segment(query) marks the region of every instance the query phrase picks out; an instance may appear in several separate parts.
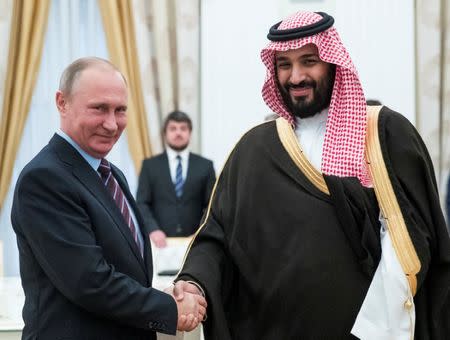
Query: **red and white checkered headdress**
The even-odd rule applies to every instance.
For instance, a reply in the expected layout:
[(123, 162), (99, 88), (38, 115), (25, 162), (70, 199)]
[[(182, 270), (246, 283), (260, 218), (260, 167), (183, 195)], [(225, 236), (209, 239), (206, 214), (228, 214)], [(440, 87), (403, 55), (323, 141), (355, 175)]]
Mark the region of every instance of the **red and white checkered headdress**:
[[(285, 51), (299, 48), (311, 43), (317, 46), (320, 60), (336, 65), (336, 73), (332, 96), (327, 119), (321, 169), (324, 174), (333, 175), (340, 177), (357, 177), (364, 186), (371, 186), (371, 181), (364, 160), (364, 150), (367, 114), (364, 93), (356, 70), (350, 57), (334, 27), (330, 27), (324, 31), (308, 36), (285, 41), (271, 41), (261, 52), (261, 58), (267, 69), (266, 78), (262, 90), (262, 96), (267, 105), (276, 113), (287, 120), (293, 125), (295, 124), (294, 118), (285, 105), (277, 86), (275, 64), (275, 51)], [(281, 22), (277, 30), (288, 30), (315, 24), (323, 18), (320, 14), (312, 12), (298, 12)]]

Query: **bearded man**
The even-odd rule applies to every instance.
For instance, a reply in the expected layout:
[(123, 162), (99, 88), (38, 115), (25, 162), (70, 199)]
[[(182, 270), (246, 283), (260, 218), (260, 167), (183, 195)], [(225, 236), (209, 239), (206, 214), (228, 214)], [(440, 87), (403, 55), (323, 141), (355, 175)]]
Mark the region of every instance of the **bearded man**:
[(366, 107), (365, 98), (356, 70), (333, 25), (334, 19), (325, 13), (299, 12), (272, 27), (268, 35), (271, 42), (260, 53), (268, 72), (261, 92), (265, 102), (281, 118), (255, 127), (243, 136), (230, 155), (213, 191), (207, 214), (191, 245), (174, 288), (176, 298), (182, 299), (185, 292), (204, 294), (208, 303), (204, 338), (213, 340), (249, 339), (449, 339), (450, 242), (440, 206), (433, 168), (426, 148), (415, 128), (402, 116), (386, 107)]
[(137, 202), (146, 223), (151, 231), (150, 238), (156, 247), (163, 249), (166, 245), (166, 237), (184, 237), (193, 235), (199, 226), (202, 215), (206, 209), (215, 180), (215, 174), (213, 162), (189, 151), (189, 146), (192, 129), (192, 122), (188, 115), (181, 111), (173, 111), (167, 117), (164, 123), (163, 132), (166, 148), (163, 153), (144, 160), (142, 164), (137, 193)]

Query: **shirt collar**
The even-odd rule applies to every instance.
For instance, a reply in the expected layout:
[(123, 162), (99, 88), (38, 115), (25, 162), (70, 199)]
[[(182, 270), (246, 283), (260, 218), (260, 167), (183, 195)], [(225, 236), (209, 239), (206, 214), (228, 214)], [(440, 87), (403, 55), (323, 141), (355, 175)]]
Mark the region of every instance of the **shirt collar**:
[(185, 149), (181, 151), (177, 151), (171, 148), (167, 145), (166, 146), (166, 151), (169, 159), (171, 160), (175, 160), (178, 155), (180, 156), (182, 160), (187, 160), (189, 155), (189, 151), (188, 148), (185, 148)]
[(56, 133), (74, 147), (86, 161), (96, 172), (102, 159), (98, 159), (90, 155), (86, 152), (70, 137), (64, 132), (60, 129), (56, 132)]

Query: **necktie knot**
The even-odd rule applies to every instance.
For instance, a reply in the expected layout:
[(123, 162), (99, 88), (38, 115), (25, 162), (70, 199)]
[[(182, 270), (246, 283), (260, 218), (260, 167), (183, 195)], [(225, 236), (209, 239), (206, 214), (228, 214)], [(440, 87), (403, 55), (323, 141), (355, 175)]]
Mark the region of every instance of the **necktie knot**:
[(111, 168), (110, 164), (106, 159), (102, 158), (99, 166), (98, 171), (101, 175), (102, 179), (108, 178), (111, 172)]

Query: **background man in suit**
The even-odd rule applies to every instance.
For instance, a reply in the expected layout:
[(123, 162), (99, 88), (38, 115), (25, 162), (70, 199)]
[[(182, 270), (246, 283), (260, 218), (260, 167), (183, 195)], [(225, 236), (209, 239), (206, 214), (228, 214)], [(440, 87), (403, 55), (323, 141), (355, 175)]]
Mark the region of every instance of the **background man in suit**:
[(62, 75), (56, 101), (61, 119), (60, 129), (40, 152), (23, 170), (16, 185), (12, 213), (12, 223), (17, 236), (20, 257), (21, 277), (26, 299), (23, 311), (25, 326), (22, 339), (156, 339), (156, 331), (174, 335), (178, 324), (178, 329), (193, 329), (204, 316), (205, 299), (190, 296), (187, 304), (178, 303), (171, 295), (152, 288), (152, 257), (147, 230), (121, 171), (104, 159), (119, 138), (127, 123), (127, 88), (125, 79), (115, 66), (105, 60), (97, 58), (82, 58), (69, 65)]
[(193, 234), (197, 229), (204, 210), (207, 206), (215, 179), (215, 174), (212, 162), (196, 154), (189, 152), (188, 148), (192, 130), (192, 122), (185, 112), (175, 111), (168, 115), (165, 121), (163, 130), (166, 147), (166, 151), (154, 157), (144, 160), (139, 180), (137, 195), (137, 202), (145, 221), (151, 230), (150, 237), (157, 247), (166, 247), (166, 236), (173, 237), (188, 236)]

